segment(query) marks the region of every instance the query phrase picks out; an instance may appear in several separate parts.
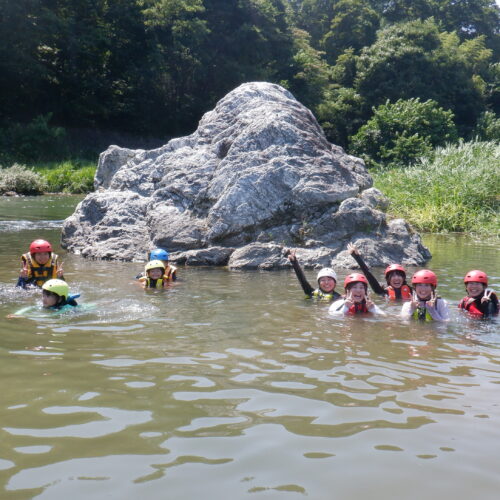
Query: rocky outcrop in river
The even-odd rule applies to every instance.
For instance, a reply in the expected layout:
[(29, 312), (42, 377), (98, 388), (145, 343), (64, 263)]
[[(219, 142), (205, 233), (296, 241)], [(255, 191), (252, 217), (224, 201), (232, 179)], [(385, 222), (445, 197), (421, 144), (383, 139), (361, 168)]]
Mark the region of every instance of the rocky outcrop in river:
[(155, 247), (169, 249), (173, 262), (190, 265), (228, 265), (233, 268), (281, 268), (289, 265), (285, 255), (285, 248), (296, 248), (298, 258), (307, 267), (327, 265), (353, 267), (354, 261), (344, 252), (348, 241), (358, 244), (369, 265), (384, 265), (390, 262), (421, 265), (430, 255), (419, 238), (402, 219), (389, 220), (384, 212), (388, 201), (376, 190), (362, 160), (348, 155), (339, 147), (328, 142), (312, 113), (280, 86), (267, 83), (247, 83), (233, 90), (202, 118), (197, 129), (192, 135), (172, 140), (162, 147), (152, 150), (132, 150), (111, 146), (101, 154), (95, 180), (96, 191), (85, 198), (63, 225), (62, 243), (68, 250), (92, 258), (132, 260), (144, 260), (147, 251)]

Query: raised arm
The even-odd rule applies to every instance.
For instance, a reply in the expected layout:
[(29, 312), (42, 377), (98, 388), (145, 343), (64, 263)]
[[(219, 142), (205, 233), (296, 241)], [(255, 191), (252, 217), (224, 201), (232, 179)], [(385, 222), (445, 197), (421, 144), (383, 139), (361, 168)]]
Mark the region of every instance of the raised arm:
[(303, 271), (298, 262), (294, 251), (290, 251), (288, 255), (288, 259), (291, 263), (297, 277), (305, 294), (310, 297), (314, 291), (314, 289), (307, 280), (303, 272)]
[(372, 289), (376, 294), (381, 295), (385, 295), (386, 293), (384, 288), (377, 280), (370, 271), (368, 267), (362, 258), (357, 248), (353, 243), (349, 243), (347, 247), (348, 251), (360, 267), (362, 271), (366, 277)]

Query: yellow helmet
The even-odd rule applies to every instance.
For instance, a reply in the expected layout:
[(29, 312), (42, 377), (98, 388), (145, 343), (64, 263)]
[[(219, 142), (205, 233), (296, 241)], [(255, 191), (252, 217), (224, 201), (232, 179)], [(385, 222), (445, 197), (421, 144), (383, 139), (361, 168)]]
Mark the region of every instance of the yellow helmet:
[(164, 272), (165, 270), (165, 265), (159, 260), (151, 260), (153, 261), (149, 261), (145, 266), (145, 271), (147, 274), (147, 271), (158, 268), (161, 268)]
[(64, 281), (60, 279), (50, 279), (43, 284), (42, 289), (56, 294), (57, 295), (63, 297), (67, 300), (69, 295), (69, 288), (68, 284)]

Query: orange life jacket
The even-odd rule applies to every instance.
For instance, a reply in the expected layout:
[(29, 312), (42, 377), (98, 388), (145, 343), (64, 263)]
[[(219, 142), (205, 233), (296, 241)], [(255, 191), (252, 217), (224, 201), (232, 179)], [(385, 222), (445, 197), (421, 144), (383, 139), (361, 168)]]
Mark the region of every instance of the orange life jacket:
[[(407, 285), (402, 285), (400, 289), (401, 291), (401, 299), (404, 300), (411, 300), (412, 295), (412, 291), (410, 287)], [(396, 295), (396, 291), (393, 287), (389, 285), (386, 289), (388, 297), (391, 300), (397, 300), (398, 298)]]
[(349, 309), (347, 313), (347, 315), (365, 314), (369, 313), (369, 312), (366, 306), (366, 302), (364, 301), (360, 303), (354, 303)]
[(36, 262), (29, 252), (22, 255), (21, 257), (23, 264), (25, 263), (28, 270), (28, 281), (35, 284), (40, 288), (48, 279), (57, 279), (57, 267), (58, 255), (52, 252), (47, 263), (42, 266)]
[(460, 309), (464, 309), (466, 311), (473, 317), (479, 318), (483, 317), (483, 313), (477, 306), (475, 300), (475, 298), (466, 296), (460, 302), (458, 306)]

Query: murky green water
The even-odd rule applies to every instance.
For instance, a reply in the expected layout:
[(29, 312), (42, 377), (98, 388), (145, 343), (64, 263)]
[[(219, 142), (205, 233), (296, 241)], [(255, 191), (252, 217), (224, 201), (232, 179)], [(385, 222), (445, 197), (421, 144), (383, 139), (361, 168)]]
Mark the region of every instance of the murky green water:
[[(0, 363), (2, 390), (0, 405), (0, 498), (62, 500), (123, 499), (346, 499), (497, 498), (500, 485), (498, 446), (500, 439), (500, 334), (498, 324), (466, 321), (454, 312), (450, 325), (404, 324), (395, 316), (400, 307), (382, 305), (395, 315), (381, 320), (330, 319), (325, 306), (304, 301), (293, 272), (233, 272), (223, 269), (180, 269), (181, 282), (166, 292), (143, 292), (132, 280), (141, 265), (91, 261), (63, 253), (66, 278), (75, 292), (81, 293), (80, 303), (93, 304), (80, 312), (29, 319), (8, 320), (4, 316), (38, 300), (38, 294), (14, 290), (20, 255), (37, 236), (58, 242), (60, 221), (71, 212), (77, 198), (0, 199)], [(441, 294), (455, 305), (463, 294), (461, 279), (467, 269), (479, 267), (490, 274), (493, 287), (500, 290), (500, 260), (496, 246), (454, 236), (425, 238), (435, 256), (429, 265), (439, 274)]]

